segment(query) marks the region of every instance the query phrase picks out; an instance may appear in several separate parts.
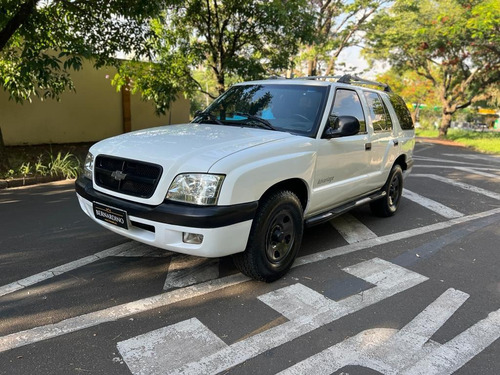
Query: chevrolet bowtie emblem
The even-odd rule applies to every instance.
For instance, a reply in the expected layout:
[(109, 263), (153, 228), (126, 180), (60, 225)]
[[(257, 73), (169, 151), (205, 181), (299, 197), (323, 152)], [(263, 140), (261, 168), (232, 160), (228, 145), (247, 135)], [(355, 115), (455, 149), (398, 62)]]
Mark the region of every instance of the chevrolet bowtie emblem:
[(112, 171), (111, 177), (118, 181), (122, 181), (126, 178), (127, 174), (126, 174), (121, 171), (117, 170), (113, 172)]

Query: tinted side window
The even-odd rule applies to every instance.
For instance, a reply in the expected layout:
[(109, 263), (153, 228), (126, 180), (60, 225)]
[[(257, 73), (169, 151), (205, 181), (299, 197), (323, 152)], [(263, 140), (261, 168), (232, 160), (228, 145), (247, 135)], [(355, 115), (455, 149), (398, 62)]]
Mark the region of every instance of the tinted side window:
[(375, 132), (392, 131), (392, 122), (385, 106), (382, 100), (378, 94), (374, 92), (364, 92), (365, 97), (368, 103), (369, 108), (373, 126)]
[(414, 128), (413, 122), (409, 111), (403, 99), (394, 93), (393, 93), (389, 95), (389, 98), (397, 115), (400, 125), (403, 130), (410, 130)]
[(355, 91), (343, 89), (337, 89), (335, 95), (334, 105), (330, 114), (330, 122), (333, 124), (335, 117), (344, 116), (353, 116), (357, 118), (360, 124), (360, 133), (366, 133), (366, 126), (365, 119), (363, 111), (358, 94)]

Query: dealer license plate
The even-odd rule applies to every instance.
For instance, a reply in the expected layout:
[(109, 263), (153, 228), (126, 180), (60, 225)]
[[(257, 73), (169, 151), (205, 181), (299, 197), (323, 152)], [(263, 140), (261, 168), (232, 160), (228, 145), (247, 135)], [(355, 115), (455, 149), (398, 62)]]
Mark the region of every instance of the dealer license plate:
[(93, 208), (95, 217), (99, 220), (101, 220), (113, 225), (126, 229), (128, 229), (127, 218), (127, 212), (126, 211), (107, 206), (99, 203), (93, 202)]

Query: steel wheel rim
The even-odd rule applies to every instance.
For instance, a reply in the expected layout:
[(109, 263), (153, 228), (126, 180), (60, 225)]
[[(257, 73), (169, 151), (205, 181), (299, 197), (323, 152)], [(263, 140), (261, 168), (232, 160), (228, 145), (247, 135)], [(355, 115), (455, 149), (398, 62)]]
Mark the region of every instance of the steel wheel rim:
[(397, 207), (401, 194), (400, 189), (401, 191), (401, 185), (400, 180), (398, 175), (395, 175), (391, 181), (389, 188), (388, 197), (388, 202), (390, 207), (393, 208)]
[(281, 210), (273, 217), (266, 236), (266, 256), (271, 263), (278, 265), (285, 259), (286, 259), (292, 248), (294, 243), (295, 231), (292, 214), (287, 210)]

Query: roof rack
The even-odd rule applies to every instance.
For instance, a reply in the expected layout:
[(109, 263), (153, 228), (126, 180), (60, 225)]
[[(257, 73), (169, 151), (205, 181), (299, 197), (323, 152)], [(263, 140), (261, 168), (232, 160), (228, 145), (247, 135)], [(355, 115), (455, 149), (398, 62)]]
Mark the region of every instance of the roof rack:
[(351, 84), (371, 85), (375, 86), (382, 87), (385, 92), (392, 92), (390, 86), (386, 84), (374, 81), (366, 80), (354, 75), (346, 74), (341, 76), (340, 75), (328, 76), (316, 76), (296, 77), (292, 79), (303, 79), (308, 80), (325, 79), (323, 80), (330, 79), (336, 79), (338, 83)]
[(348, 84), (359, 84), (372, 85), (380, 87), (382, 87), (385, 92), (392, 92), (392, 91), (389, 85), (382, 83), (374, 81), (366, 80), (354, 75), (347, 74), (343, 76), (336, 82)]

